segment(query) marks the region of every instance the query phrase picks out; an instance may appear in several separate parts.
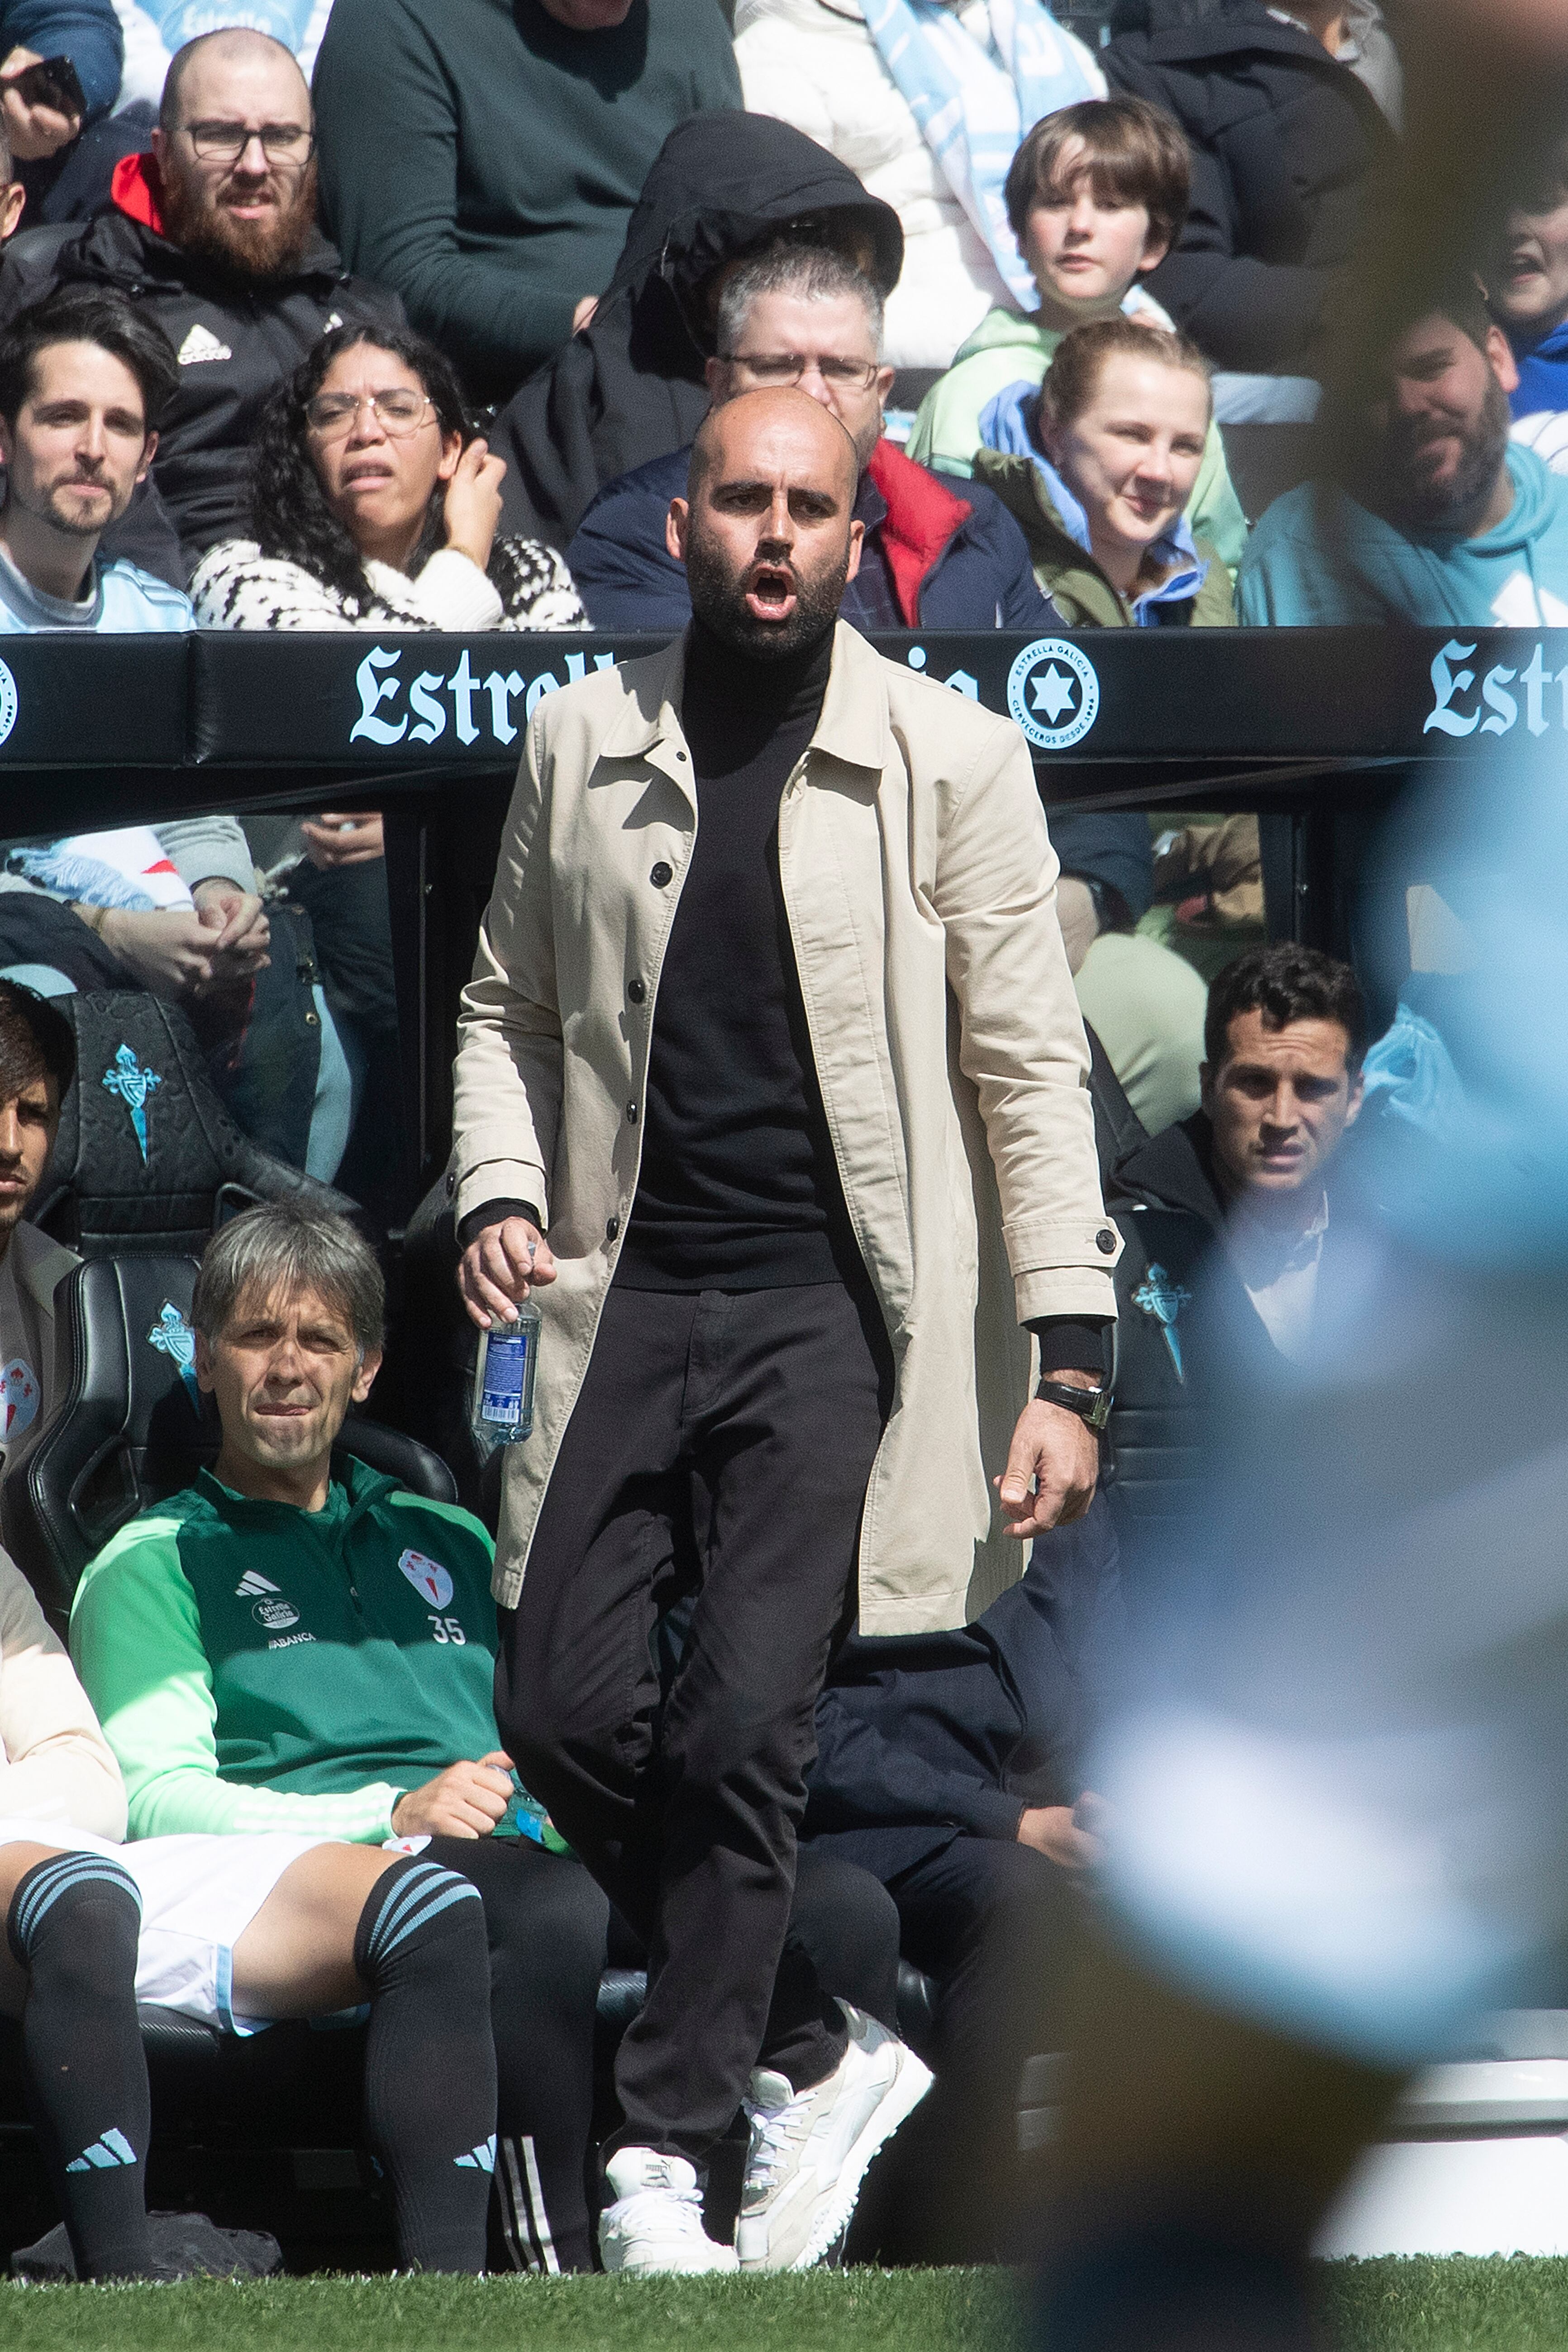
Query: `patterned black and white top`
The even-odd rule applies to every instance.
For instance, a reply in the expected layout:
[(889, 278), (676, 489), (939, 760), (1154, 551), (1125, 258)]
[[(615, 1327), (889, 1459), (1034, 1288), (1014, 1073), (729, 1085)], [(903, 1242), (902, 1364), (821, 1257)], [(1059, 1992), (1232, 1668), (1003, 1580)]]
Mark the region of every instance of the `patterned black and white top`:
[(450, 548), (436, 551), (414, 579), (372, 559), (364, 565), (372, 593), (358, 599), (344, 595), (291, 561), (264, 557), (256, 542), (242, 539), (225, 541), (209, 550), (197, 569), (189, 590), (199, 627), (280, 630), (441, 630), (449, 632), (586, 630), (591, 626), (561, 554), (536, 540), (497, 538), (487, 575), (465, 554)]

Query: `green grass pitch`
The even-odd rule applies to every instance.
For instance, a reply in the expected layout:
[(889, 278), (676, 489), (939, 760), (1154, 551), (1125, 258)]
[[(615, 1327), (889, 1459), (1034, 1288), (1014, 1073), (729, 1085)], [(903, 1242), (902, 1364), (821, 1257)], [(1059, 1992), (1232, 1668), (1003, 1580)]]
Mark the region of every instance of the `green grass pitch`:
[[(213, 2283), (170, 2288), (0, 2288), (0, 2345), (5, 2352), (1008, 2352), (1022, 2340), (1012, 2284), (1002, 2274), (975, 2271), (882, 2273), (866, 2270), (786, 2278), (632, 2283), (605, 2280), (303, 2279), (233, 2285)], [(1561, 2352), (1568, 2343), (1568, 2261), (1515, 2260), (1390, 2261), (1332, 2265), (1323, 2272), (1326, 2304), (1340, 2352)]]

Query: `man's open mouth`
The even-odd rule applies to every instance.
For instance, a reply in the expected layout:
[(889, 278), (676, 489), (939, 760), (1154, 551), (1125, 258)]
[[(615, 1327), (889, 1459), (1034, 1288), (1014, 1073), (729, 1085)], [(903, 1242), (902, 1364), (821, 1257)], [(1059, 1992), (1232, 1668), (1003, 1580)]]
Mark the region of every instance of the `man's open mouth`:
[(755, 616), (767, 620), (783, 620), (789, 616), (795, 607), (796, 593), (792, 572), (785, 566), (758, 565), (750, 573), (746, 594), (747, 605)]

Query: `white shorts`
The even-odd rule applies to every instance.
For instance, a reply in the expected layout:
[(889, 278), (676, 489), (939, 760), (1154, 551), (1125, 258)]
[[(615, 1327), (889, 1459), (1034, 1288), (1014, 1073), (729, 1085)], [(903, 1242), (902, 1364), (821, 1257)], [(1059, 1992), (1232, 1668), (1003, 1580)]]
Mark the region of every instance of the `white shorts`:
[(236, 2017), (232, 2007), (232, 1949), (290, 1864), (308, 1851), (332, 1841), (285, 1833), (171, 1835), (119, 1844), (57, 1822), (0, 1817), (0, 1845), (26, 1842), (61, 1852), (90, 1851), (118, 1861), (137, 1885), (143, 1906), (135, 1989), (137, 2000), (170, 2009), (240, 2035), (261, 2032), (269, 2021)]

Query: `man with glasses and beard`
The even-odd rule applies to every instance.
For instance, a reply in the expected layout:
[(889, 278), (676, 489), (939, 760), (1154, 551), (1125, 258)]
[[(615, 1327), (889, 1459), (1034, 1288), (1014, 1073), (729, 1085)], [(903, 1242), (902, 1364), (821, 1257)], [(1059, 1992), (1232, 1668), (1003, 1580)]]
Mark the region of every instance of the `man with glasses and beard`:
[(177, 52), (168, 72), (151, 153), (128, 157), (116, 168), (111, 204), (87, 224), (34, 236), (7, 256), (0, 274), (0, 325), (62, 286), (81, 283), (120, 290), (165, 331), (179, 359), (179, 386), (162, 422), (153, 476), (191, 568), (209, 546), (243, 530), (248, 457), (266, 398), (328, 329), (341, 324), (405, 327), (400, 299), (345, 275), (340, 256), (316, 229), (317, 180), (310, 96), (293, 53), (264, 34), (235, 28), (201, 36)]
[(1333, 477), (1302, 484), (1270, 505), (1251, 537), (1238, 582), (1239, 614), (1243, 625), (1343, 625), (1396, 621), (1430, 625), (1541, 627), (1568, 625), (1568, 480), (1551, 474), (1531, 449), (1510, 442), (1510, 396), (1519, 382), (1513, 353), (1472, 278), (1458, 276), (1440, 286), (1416, 287), (1373, 336), (1364, 317), (1349, 323), (1342, 378), (1331, 386), (1324, 432), (1337, 459)]
[[(693, 623), (672, 646), (546, 697), (533, 716), (460, 1025), (452, 1178), (469, 1314), (486, 1328), (537, 1289), (543, 1320), (532, 1440), (507, 1451), (495, 1592), (502, 1610), (496, 1712), (522, 1778), (649, 1948), (649, 1997), (620, 2048), (600, 2249), (610, 2270), (805, 2269), (843, 2230), (868, 2161), (928, 2086), (921, 2062), (862, 2011), (828, 2000), (788, 1921), (815, 1703), (831, 1652), (855, 1616), (867, 1633), (921, 1632), (961, 1625), (1022, 1573), (1021, 1542), (1090, 1507), (1118, 1242), (1100, 1202), (1084, 1042), (1056, 914), (1056, 872), (1026, 745), (1012, 723), (877, 655), (837, 614), (862, 556), (857, 447), (840, 418), (797, 387), (729, 399), (702, 424), (667, 528), (689, 583)], [(703, 2172), (742, 2104), (752, 2133), (736, 2245), (704, 2231)]]

